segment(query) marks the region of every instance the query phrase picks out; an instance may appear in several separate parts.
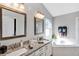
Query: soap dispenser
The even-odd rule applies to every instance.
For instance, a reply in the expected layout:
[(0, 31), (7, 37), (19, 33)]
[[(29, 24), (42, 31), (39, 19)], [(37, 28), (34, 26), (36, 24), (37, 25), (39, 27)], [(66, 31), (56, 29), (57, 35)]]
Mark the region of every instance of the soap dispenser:
[(20, 44), (22, 48), (23, 46), (23, 41), (21, 39)]

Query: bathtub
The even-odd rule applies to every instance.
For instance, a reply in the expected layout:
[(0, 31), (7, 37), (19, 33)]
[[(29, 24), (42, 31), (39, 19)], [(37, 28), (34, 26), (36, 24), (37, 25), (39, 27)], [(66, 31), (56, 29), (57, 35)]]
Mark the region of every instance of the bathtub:
[(76, 44), (72, 42), (70, 42), (66, 40), (67, 41), (58, 41), (54, 43), (52, 42), (53, 55), (54, 56), (79, 56), (79, 44)]

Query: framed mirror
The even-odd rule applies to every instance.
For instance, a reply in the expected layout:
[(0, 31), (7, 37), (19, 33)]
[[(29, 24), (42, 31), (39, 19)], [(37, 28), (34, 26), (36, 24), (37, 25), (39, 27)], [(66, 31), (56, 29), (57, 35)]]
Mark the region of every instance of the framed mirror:
[(0, 39), (3, 39), (1, 40), (5, 39), (9, 39), (13, 38), (22, 37), (26, 36), (26, 14), (25, 13), (21, 13), (17, 11), (15, 11), (11, 9), (4, 8), (0, 8), (0, 14), (1, 12), (0, 17), (1, 15), (0, 20)]
[[(40, 17), (37, 17), (41, 15), (40, 13), (37, 13), (34, 18), (34, 33), (35, 35), (44, 33), (44, 16)], [(39, 14), (39, 15), (38, 16), (38, 14)]]

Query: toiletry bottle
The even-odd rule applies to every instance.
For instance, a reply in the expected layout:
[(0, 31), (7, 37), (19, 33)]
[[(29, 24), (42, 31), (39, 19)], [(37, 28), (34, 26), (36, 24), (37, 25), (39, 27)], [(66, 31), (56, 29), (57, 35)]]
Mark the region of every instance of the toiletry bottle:
[(20, 41), (21, 47), (23, 47), (23, 41), (22, 40)]

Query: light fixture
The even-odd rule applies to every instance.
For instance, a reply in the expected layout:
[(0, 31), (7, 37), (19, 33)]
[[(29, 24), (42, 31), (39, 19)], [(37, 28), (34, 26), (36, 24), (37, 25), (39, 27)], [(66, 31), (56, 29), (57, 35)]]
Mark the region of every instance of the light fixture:
[(22, 2), (20, 5), (19, 3), (19, 8), (24, 10), (24, 4)]
[(12, 8), (20, 11), (25, 12), (25, 10), (24, 3), (0, 3), (0, 5), (1, 5)]
[(17, 9), (24, 10), (24, 3), (13, 3), (9, 4), (11, 5), (15, 8)]
[(20, 7), (19, 6), (19, 4), (17, 3), (12, 3), (12, 6), (16, 8)]
[(45, 15), (44, 15), (39, 12), (37, 13), (36, 13), (35, 17), (39, 19), (44, 19)]

